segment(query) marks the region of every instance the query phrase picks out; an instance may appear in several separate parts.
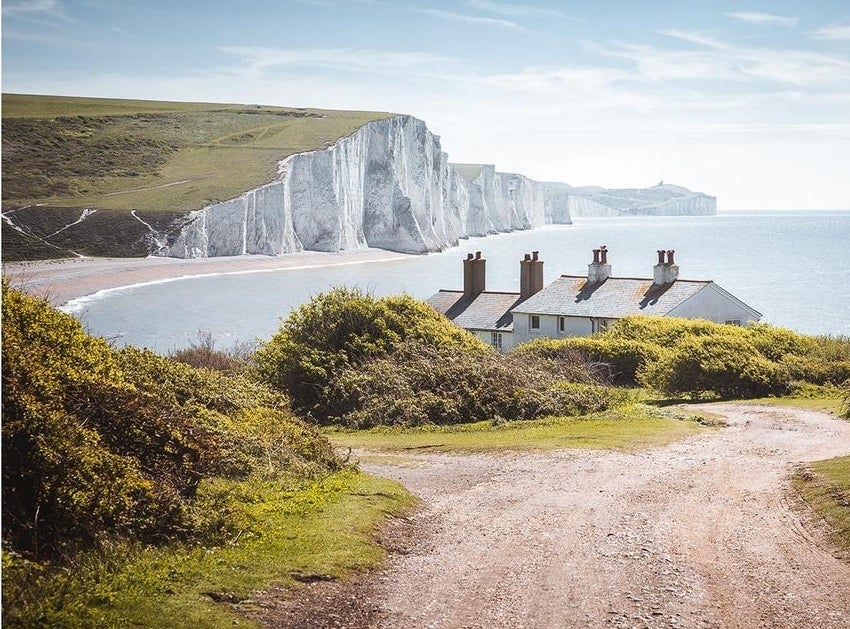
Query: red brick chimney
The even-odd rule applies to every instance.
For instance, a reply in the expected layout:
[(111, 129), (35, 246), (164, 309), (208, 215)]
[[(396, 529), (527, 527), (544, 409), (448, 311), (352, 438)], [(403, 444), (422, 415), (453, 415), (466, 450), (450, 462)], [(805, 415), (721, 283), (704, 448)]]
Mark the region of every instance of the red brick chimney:
[(543, 286), (543, 261), (539, 259), (539, 251), (533, 251), (531, 255), (525, 254), (524, 258), (520, 263), (520, 297), (524, 300), (542, 290)]
[(475, 254), (469, 253), (463, 262), (464, 270), (464, 297), (473, 298), (485, 290), (486, 274), (486, 260), (481, 257), (481, 252), (477, 251)]

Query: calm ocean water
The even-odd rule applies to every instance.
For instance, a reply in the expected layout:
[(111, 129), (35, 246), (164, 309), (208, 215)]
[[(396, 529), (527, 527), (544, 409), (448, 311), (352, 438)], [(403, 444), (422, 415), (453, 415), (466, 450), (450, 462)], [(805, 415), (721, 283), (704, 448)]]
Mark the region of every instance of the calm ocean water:
[(268, 338), (279, 327), (280, 319), (315, 294), (336, 286), (355, 286), (379, 296), (403, 292), (425, 299), (441, 288), (462, 289), (462, 260), (468, 252), (481, 250), (487, 261), (487, 290), (519, 291), (519, 261), (524, 253), (537, 250), (544, 261), (546, 283), (562, 273), (585, 274), (594, 247), (607, 244), (614, 277), (651, 277), (657, 249), (675, 249), (682, 279), (711, 279), (763, 314), (762, 321), (810, 334), (850, 335), (850, 211), (729, 213), (708, 217), (645, 217), (577, 220), (574, 225), (546, 227), (538, 230), (471, 239), (446, 252), (391, 262), (368, 263), (320, 269), (294, 270), (197, 278), (123, 289), (92, 300), (84, 300), (72, 310), (92, 333), (110, 338), (118, 345), (130, 344), (163, 352), (188, 346), (200, 330), (210, 331), (223, 349), (237, 342)]

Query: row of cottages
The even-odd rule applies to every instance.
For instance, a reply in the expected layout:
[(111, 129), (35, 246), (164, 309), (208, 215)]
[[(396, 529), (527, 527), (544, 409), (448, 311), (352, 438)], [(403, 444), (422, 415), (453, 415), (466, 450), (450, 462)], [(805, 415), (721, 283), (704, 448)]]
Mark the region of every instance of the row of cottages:
[(673, 250), (659, 250), (652, 278), (613, 278), (606, 246), (593, 250), (593, 262), (589, 264), (587, 276), (563, 275), (544, 288), (543, 263), (536, 251), (520, 260), (520, 292), (486, 291), (486, 261), (479, 252), (469, 254), (463, 262), (464, 291), (441, 290), (427, 301), (439, 312), (501, 351), (507, 351), (516, 345), (540, 337), (584, 336), (603, 330), (616, 320), (629, 315), (648, 315), (704, 319), (724, 324), (745, 325), (758, 321), (761, 314), (713, 282), (679, 279)]

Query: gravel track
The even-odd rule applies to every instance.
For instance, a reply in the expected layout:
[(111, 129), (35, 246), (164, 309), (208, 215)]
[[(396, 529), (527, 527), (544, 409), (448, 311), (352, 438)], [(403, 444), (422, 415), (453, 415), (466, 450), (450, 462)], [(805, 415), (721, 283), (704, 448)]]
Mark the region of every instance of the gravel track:
[(345, 583), (317, 583), (294, 594), (268, 592), (250, 615), (271, 627), (489, 628), (594, 627), (850, 628), (850, 565), (824, 544), (822, 530), (788, 490), (793, 465), (850, 453), (850, 423), (815, 411), (741, 405), (713, 405), (705, 409), (723, 415), (730, 425), (665, 447), (637, 453), (571, 450), (548, 453), (475, 455), (410, 454), (403, 465), (362, 465), (367, 472), (399, 480), (423, 500), (423, 506), (411, 519), (394, 521), (384, 539), (391, 553), (383, 569)]

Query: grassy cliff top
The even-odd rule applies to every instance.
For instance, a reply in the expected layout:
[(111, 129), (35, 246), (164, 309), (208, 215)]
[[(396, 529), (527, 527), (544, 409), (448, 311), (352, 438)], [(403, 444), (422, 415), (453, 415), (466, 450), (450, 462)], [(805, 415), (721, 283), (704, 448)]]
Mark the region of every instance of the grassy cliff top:
[(325, 148), (370, 121), (390, 117), (389, 113), (277, 107), (257, 105), (174, 102), (2, 94), (2, 184), (3, 206), (41, 204), (58, 207), (92, 207), (115, 210), (186, 211), (235, 197), (248, 190), (274, 180), (278, 161), (294, 153)]

